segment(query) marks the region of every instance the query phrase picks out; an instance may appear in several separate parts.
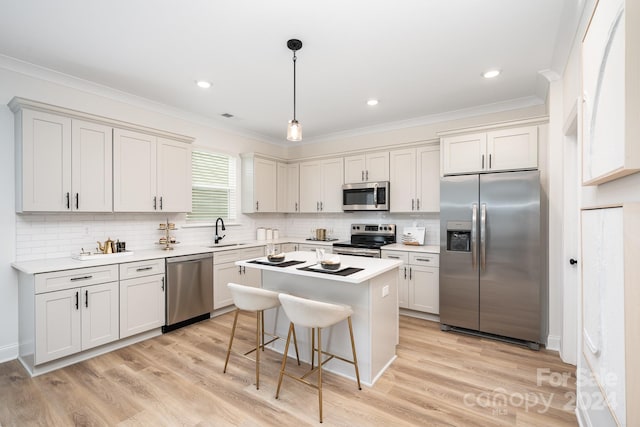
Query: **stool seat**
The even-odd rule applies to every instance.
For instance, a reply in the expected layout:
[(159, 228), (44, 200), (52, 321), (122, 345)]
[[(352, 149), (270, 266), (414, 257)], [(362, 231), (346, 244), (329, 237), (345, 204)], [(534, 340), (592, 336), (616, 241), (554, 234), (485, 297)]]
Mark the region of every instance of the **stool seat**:
[(259, 311), (277, 307), (280, 306), (280, 303), (277, 292), (233, 283), (228, 283), (227, 287), (231, 293), (234, 304), (238, 309), (249, 311)]
[(354, 313), (350, 306), (317, 301), (286, 294), (280, 294), (279, 299), (290, 321), (296, 325), (311, 328), (326, 328), (346, 319)]

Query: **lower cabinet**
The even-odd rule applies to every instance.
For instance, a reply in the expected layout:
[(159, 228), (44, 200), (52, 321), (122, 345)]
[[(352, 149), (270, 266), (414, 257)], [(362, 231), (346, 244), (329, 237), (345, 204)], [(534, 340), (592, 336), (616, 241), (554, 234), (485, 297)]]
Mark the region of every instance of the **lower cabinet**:
[(403, 265), (399, 269), (398, 303), (400, 308), (404, 308), (434, 314), (439, 314), (439, 255), (430, 253), (388, 250), (382, 250), (382, 258), (395, 259), (403, 261)]
[(310, 251), (315, 252), (317, 248), (321, 249), (325, 249), (325, 253), (332, 253), (332, 245), (310, 244), (298, 244), (298, 250), (301, 251)]
[(40, 364), (114, 341), (119, 338), (118, 297), (118, 282), (106, 283), (39, 294), (35, 296), (35, 324), (36, 340), (35, 363)]
[(258, 269), (246, 269), (246, 267), (236, 266), (235, 263), (237, 261), (260, 257), (265, 255), (265, 247), (261, 247), (214, 252), (214, 263), (213, 272), (214, 276), (213, 285), (213, 304), (214, 310), (232, 305), (233, 301), (230, 293), (228, 289), (227, 284), (231, 282), (248, 286), (261, 287), (261, 271)]
[(164, 259), (120, 264), (120, 278), (127, 278), (120, 281), (120, 338), (124, 338), (165, 325), (165, 278)]

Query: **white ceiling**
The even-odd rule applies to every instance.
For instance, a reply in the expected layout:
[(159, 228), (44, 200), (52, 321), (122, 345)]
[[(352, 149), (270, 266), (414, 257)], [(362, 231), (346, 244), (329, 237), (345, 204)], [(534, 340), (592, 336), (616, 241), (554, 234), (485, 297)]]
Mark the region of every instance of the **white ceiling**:
[[(289, 38), (299, 38), (304, 44), (297, 58), (297, 118), (302, 123), (305, 142), (316, 141), (341, 132), (424, 118), (443, 113), (510, 101), (508, 105), (542, 103), (539, 72), (549, 70), (561, 73), (575, 29), (572, 13), (576, 0), (276, 0), (110, 0), (1, 0), (0, 23), (0, 54), (34, 64), (204, 116), (223, 127), (239, 129), (277, 143), (285, 143), (286, 124), (292, 117), (292, 52), (285, 46)], [(495, 66), (504, 72), (494, 80), (483, 79), (480, 73)], [(200, 89), (193, 83), (198, 78), (213, 82), (210, 90)], [(376, 108), (365, 105), (368, 98), (380, 99)], [(222, 113), (231, 113), (236, 117), (224, 120)]]

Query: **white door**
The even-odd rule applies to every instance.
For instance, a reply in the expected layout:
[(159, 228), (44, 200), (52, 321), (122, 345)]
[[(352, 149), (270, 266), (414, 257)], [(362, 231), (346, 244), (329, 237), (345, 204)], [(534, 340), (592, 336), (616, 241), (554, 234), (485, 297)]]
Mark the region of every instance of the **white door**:
[(22, 201), (22, 206), (17, 206), (18, 210), (26, 211), (70, 211), (71, 202), (71, 119), (42, 112), (22, 110), (22, 194), (18, 196)]
[(319, 205), (321, 197), (322, 186), (321, 179), (322, 179), (321, 172), (322, 170), (320, 161), (300, 162), (300, 212), (305, 213), (319, 212)]
[(35, 353), (35, 365), (39, 364), (72, 354), (79, 352), (81, 348), (81, 325), (80, 302), (80, 288), (64, 290), (35, 295), (35, 328), (36, 332)]
[(376, 152), (374, 153), (370, 153), (366, 155), (366, 160), (365, 181), (389, 181), (389, 152)]
[(254, 204), (255, 212), (277, 212), (277, 165), (275, 161), (256, 157), (254, 160)]
[(82, 350), (86, 350), (101, 345), (117, 340), (119, 337), (119, 285), (117, 281), (103, 284), (90, 286), (81, 289), (82, 313)]
[(487, 169), (486, 149), (487, 141), (487, 133), (473, 134), (443, 137), (441, 147), (443, 151), (443, 174), (451, 174), (483, 171)]
[(163, 326), (165, 323), (165, 295), (164, 274), (124, 280), (120, 280), (120, 339)]
[(276, 206), (277, 212), (285, 213), (288, 212), (287, 194), (288, 184), (288, 165), (285, 163), (277, 162), (277, 184), (276, 195), (277, 201)]
[(214, 309), (226, 307), (233, 304), (233, 300), (227, 286), (228, 283), (233, 283), (242, 284), (240, 274), (241, 268), (233, 262), (230, 263), (214, 264), (213, 270), (214, 274), (213, 287), (213, 305)]
[(292, 213), (296, 213), (300, 211), (299, 201), (300, 185), (299, 170), (299, 166), (298, 162), (293, 164), (288, 164), (287, 167), (286, 199), (286, 208), (285, 212)]
[(431, 146), (429, 147), (421, 147), (416, 150), (417, 168), (416, 192), (417, 196), (416, 210), (423, 212), (440, 212), (440, 151), (438, 146)]
[(154, 212), (158, 211), (156, 167), (157, 169), (156, 148), (156, 137), (146, 134), (118, 129), (114, 129), (114, 157), (113, 161), (114, 181), (114, 211), (127, 212)]
[(113, 179), (112, 175), (113, 163), (113, 129), (106, 126), (74, 119), (72, 123), (72, 139), (71, 162), (72, 194), (71, 207), (73, 211), (88, 212), (111, 212), (113, 208)]
[(395, 150), (390, 152), (390, 212), (410, 212), (415, 211), (416, 195), (416, 149), (404, 149), (402, 150)]
[(365, 155), (357, 155), (355, 156), (349, 156), (344, 158), (344, 175), (345, 183), (358, 183), (366, 181), (365, 175), (366, 163), (366, 159)]
[(320, 208), (321, 212), (343, 212), (342, 207), (342, 187), (344, 183), (344, 174), (343, 159), (341, 156), (340, 158), (330, 159), (322, 161), (322, 195)]
[(409, 297), (409, 308), (415, 310), (436, 314), (439, 314), (439, 269), (432, 267), (412, 266), (410, 268)]
[(538, 164), (538, 149), (537, 126), (531, 126), (529, 127), (510, 129), (488, 132), (487, 137), (487, 150), (486, 169), (492, 171), (537, 168)]
[(192, 209), (192, 158), (191, 154), (192, 150), (190, 144), (170, 140), (163, 138), (157, 138), (157, 210), (167, 212), (190, 212)]
[(580, 235), (579, 194), (581, 190), (581, 185), (579, 173), (579, 162), (577, 138), (577, 116), (576, 114), (565, 133), (564, 144), (564, 174), (563, 239), (563, 270), (562, 337), (560, 353), (564, 362), (576, 365), (578, 349), (578, 308), (581, 304), (579, 287), (581, 270), (578, 259), (580, 244)]

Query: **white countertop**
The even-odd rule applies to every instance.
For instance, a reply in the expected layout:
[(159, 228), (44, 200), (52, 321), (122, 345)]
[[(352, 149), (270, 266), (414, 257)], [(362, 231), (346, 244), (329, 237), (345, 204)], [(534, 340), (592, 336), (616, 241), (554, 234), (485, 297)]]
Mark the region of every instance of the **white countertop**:
[(414, 252), (431, 253), (440, 254), (440, 246), (432, 246), (424, 245), (426, 246), (405, 245), (401, 243), (396, 243), (394, 244), (386, 245), (382, 247), (382, 250), (390, 250), (399, 251)]
[[(297, 268), (309, 266), (317, 264), (316, 257), (316, 253), (299, 251), (287, 253), (285, 261), (297, 260), (306, 262), (303, 264), (299, 264), (287, 267), (279, 267), (277, 265), (267, 265), (251, 263), (247, 260), (239, 261), (235, 263), (237, 265), (252, 268), (309, 277), (318, 278), (348, 283), (362, 283), (371, 279), (383, 273), (398, 267), (402, 265), (402, 261), (387, 259), (340, 255), (341, 267), (347, 266), (350, 267), (363, 268), (363, 270), (347, 276), (308, 271), (302, 271)], [(255, 260), (266, 261), (266, 257), (255, 258)]]

